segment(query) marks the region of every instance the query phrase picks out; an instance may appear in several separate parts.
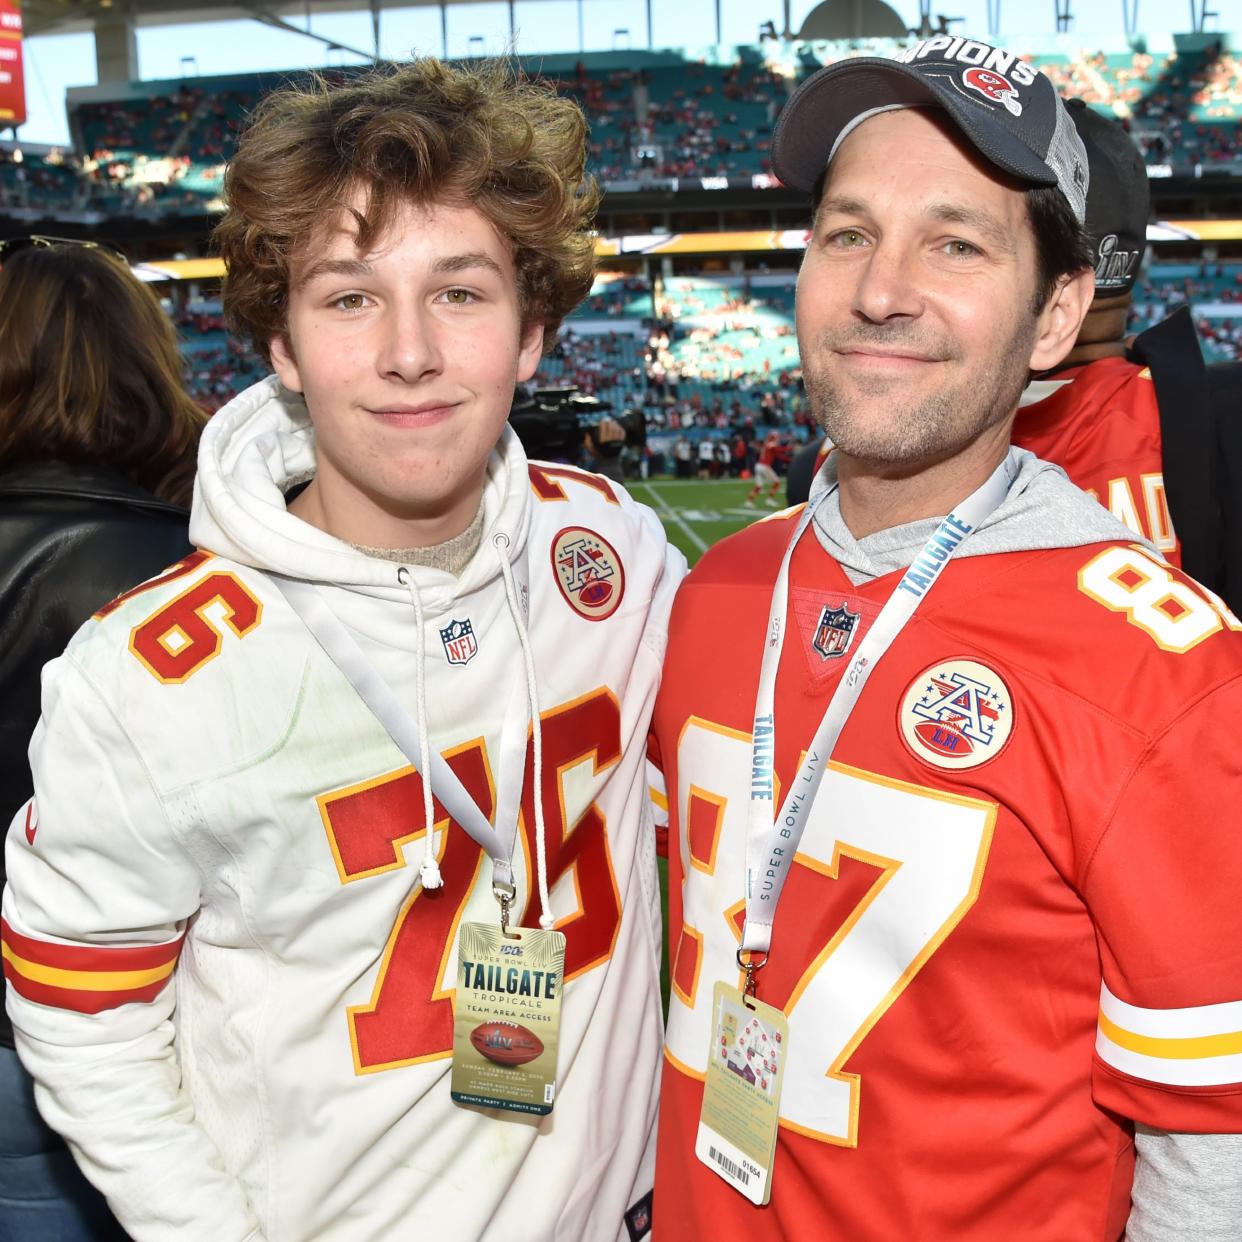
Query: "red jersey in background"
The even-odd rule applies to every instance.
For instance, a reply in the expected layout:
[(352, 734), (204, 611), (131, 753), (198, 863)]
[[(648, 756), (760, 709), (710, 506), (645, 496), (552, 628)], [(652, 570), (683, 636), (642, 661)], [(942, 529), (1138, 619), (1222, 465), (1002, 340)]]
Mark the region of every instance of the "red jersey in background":
[(1120, 357), (1113, 357), (1057, 372), (1053, 378), (1034, 382), (1027, 390), (1013, 428), (1012, 442), (1063, 468), (1073, 482), (1091, 494), (1121, 521), (1153, 544), (1171, 564), (1180, 565), (1180, 548), (1171, 521), (1164, 489), (1159, 412), (1150, 370)]

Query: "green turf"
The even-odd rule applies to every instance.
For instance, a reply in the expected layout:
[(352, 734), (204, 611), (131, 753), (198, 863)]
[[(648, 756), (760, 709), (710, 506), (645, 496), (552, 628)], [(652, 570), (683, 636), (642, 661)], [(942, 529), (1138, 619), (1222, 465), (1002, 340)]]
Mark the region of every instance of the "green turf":
[[(647, 482), (632, 480), (626, 484), (631, 495), (657, 512), (663, 521), (669, 540), (683, 552), (692, 567), (707, 547), (776, 509), (759, 499), (754, 508), (744, 505), (753, 483), (739, 480), (687, 480), (658, 479)], [(666, 951), (662, 956), (661, 983), (665, 1014), (668, 1008), (669, 984), (666, 926)], [(660, 858), (659, 869), (663, 911), (667, 919), (667, 862)], [(781, 506), (785, 504), (783, 486), (777, 497)]]
[[(651, 507), (663, 520), (670, 541), (682, 551), (692, 566), (708, 547), (775, 509), (759, 500), (754, 508), (745, 507), (745, 501), (753, 485), (749, 481), (729, 480), (685, 480), (658, 479), (647, 482), (632, 480), (626, 486), (634, 498)], [(778, 496), (781, 507), (785, 503), (782, 489)]]

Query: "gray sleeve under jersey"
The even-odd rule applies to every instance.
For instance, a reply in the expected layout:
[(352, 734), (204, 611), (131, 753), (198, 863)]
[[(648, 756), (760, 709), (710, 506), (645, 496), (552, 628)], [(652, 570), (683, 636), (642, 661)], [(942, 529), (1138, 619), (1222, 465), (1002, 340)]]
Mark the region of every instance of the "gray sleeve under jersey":
[(1166, 1132), (1136, 1125), (1137, 1162), (1132, 1195), (1133, 1204), (1127, 1227), (1126, 1242), (1238, 1242), (1242, 1237), (1242, 1134), (1198, 1134)]

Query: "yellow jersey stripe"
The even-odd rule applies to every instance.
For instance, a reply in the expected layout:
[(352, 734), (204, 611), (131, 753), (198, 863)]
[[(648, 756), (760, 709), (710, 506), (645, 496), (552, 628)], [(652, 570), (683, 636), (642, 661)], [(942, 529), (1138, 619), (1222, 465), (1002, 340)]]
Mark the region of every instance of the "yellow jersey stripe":
[(5, 942), (0, 948), (3, 958), (21, 975), (35, 982), (49, 986), (84, 991), (101, 992), (122, 991), (144, 987), (170, 976), (177, 965), (175, 957), (165, 964), (152, 968), (133, 971), (79, 971), (45, 966), (20, 957)]
[(1114, 1044), (1129, 1051), (1156, 1058), (1189, 1060), (1242, 1054), (1242, 1031), (1222, 1034), (1192, 1037), (1166, 1038), (1141, 1035), (1121, 1028), (1101, 1013), (1099, 1017), (1099, 1030)]

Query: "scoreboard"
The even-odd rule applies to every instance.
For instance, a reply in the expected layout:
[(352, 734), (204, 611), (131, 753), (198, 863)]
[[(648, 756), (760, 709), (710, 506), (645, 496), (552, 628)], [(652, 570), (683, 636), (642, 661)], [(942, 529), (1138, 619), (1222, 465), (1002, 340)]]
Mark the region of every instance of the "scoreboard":
[(22, 53), (22, 21), (19, 0), (0, 0), (0, 129), (19, 126), (26, 121), (26, 109)]

